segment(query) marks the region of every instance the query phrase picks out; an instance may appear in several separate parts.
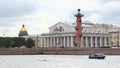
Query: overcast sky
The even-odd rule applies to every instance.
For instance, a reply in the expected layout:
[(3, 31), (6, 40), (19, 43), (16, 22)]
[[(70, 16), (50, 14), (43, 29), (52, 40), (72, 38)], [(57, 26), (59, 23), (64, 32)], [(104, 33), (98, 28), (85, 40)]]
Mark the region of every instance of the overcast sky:
[(22, 26), (22, 24), (25, 24), (26, 29), (27, 28), (29, 35), (33, 35), (38, 34), (49, 32), (49, 30), (48, 28), (55, 24), (59, 22), (66, 22), (70, 24), (71, 23), (75, 22), (76, 18), (73, 15), (77, 13), (77, 9), (79, 8), (81, 9), (81, 13), (84, 14), (83, 21), (90, 21), (94, 23), (114, 24), (119, 25), (120, 25), (120, 0), (0, 0), (0, 36), (4, 36), (2, 35), (5, 34), (5, 36), (18, 36), (19, 31)]

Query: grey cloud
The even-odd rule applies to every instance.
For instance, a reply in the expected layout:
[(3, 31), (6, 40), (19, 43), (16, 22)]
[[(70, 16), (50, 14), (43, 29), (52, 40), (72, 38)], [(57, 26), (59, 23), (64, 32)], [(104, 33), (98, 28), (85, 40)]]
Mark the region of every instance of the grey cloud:
[(29, 1), (25, 0), (26, 1), (22, 0), (0, 0), (0, 17), (14, 17), (21, 16), (27, 14), (33, 13), (36, 9), (36, 6), (28, 0)]
[(120, 20), (119, 21), (118, 16), (120, 18), (120, 10), (118, 6), (117, 6), (113, 8), (107, 7), (100, 11), (98, 13), (99, 16), (104, 17), (102, 19), (110, 23), (119, 23)]
[(2, 27), (1, 32), (5, 33), (9, 33), (10, 31), (10, 29), (3, 28)]
[[(111, 2), (114, 0), (107, 0), (109, 1), (104, 0), (106, 3), (101, 3), (100, 6), (101, 4), (101, 9), (99, 10), (89, 11), (85, 11), (86, 15), (87, 15), (86, 18), (88, 16), (89, 18), (92, 14), (96, 14), (101, 17), (100, 18), (99, 20), (102, 22), (114, 24), (116, 23), (116, 24), (120, 23), (120, 21), (119, 23), (120, 19), (117, 18), (120, 18), (120, 11), (119, 6), (120, 6), (118, 2), (120, 2), (120, 1), (116, 0), (113, 1), (115, 2)], [(111, 5), (110, 2), (113, 4), (115, 5)], [(100, 0), (102, 1), (104, 1), (102, 0)]]
[(0, 27), (6, 27), (6, 28), (14, 26), (15, 23), (6, 21), (7, 22), (2, 21), (4, 22), (0, 22)]
[(103, 4), (106, 3), (113, 1), (117, 1), (116, 2), (120, 0), (99, 0), (99, 3)]
[(85, 18), (89, 17), (96, 12), (94, 11), (86, 11), (84, 10), (82, 14), (83, 14)]
[(105, 14), (104, 15), (111, 17), (120, 17), (120, 9), (118, 8), (112, 8), (109, 10), (105, 10), (108, 12)]

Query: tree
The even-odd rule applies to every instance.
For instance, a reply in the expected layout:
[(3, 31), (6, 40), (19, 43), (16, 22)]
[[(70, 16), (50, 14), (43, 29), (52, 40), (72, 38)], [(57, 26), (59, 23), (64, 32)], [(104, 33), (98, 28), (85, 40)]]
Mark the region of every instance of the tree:
[(33, 39), (29, 38), (26, 40), (26, 46), (27, 48), (31, 48), (31, 47), (35, 46), (35, 43)]
[(13, 37), (15, 38), (11, 38), (14, 40), (13, 45), (13, 47), (20, 47), (24, 45), (25, 45), (26, 41), (25, 43), (25, 38), (19, 37)]
[(5, 38), (4, 38), (2, 42), (3, 42), (4, 47), (8, 48), (12, 47), (12, 39), (8, 37), (7, 37)]
[(5, 48), (4, 43), (3, 44), (4, 38), (2, 37), (0, 37), (0, 48)]

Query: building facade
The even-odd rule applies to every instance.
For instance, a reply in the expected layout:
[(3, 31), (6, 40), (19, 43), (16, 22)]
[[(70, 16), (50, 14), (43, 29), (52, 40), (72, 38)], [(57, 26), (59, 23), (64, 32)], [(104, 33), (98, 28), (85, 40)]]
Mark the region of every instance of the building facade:
[(118, 47), (120, 47), (120, 31), (113, 31), (108, 33), (110, 33), (110, 38), (109, 41), (110, 39), (109, 43), (113, 46)]
[(113, 44), (113, 43), (111, 44), (111, 33), (109, 32), (116, 31), (120, 30), (120, 28), (116, 26), (107, 24), (102, 24), (86, 23), (82, 23), (82, 44), (81, 46), (77, 46), (75, 43), (76, 34), (75, 25), (68, 24), (66, 23), (60, 22), (54, 25), (49, 28), (49, 33), (44, 33), (39, 35), (33, 36), (35, 37), (31, 36), (31, 39), (32, 37), (35, 41), (35, 45), (36, 43), (35, 47), (95, 47), (108, 46)]

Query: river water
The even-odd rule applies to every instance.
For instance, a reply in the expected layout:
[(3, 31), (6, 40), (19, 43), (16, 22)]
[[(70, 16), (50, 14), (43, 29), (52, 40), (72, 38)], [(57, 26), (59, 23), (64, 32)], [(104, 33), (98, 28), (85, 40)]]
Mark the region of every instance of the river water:
[(0, 55), (0, 68), (119, 68), (120, 66), (120, 56), (118, 55), (106, 55), (106, 58), (104, 60), (92, 59), (88, 59), (88, 55)]

